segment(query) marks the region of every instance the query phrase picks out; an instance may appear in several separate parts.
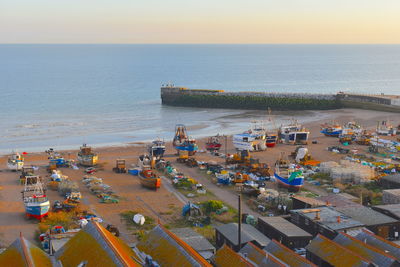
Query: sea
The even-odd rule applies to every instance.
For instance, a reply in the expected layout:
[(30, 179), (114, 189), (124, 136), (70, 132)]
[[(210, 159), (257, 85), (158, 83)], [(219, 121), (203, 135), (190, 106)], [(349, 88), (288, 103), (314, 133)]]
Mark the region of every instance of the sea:
[[(217, 134), (229, 134), (245, 131), (252, 120), (265, 120), (268, 114), (263, 111), (244, 111), (236, 109), (209, 109), (165, 106), (161, 105), (160, 88), (162, 84), (171, 83), (180, 86), (197, 89), (222, 89), (228, 91), (292, 92), (307, 93), (333, 93), (344, 91), (370, 94), (375, 93), (400, 94), (400, 45), (152, 45), (109, 45), (105, 44), (89, 45), (8, 45), (2, 44), (0, 48), (0, 153), (5, 154), (15, 151), (43, 151), (48, 148), (61, 149), (78, 149), (83, 142), (93, 146), (111, 146), (150, 141), (157, 138), (172, 140), (176, 124), (185, 124), (193, 137), (202, 137)], [(321, 116), (320, 112), (288, 112), (284, 113), (272, 111), (274, 123), (281, 124), (292, 119), (307, 122)]]

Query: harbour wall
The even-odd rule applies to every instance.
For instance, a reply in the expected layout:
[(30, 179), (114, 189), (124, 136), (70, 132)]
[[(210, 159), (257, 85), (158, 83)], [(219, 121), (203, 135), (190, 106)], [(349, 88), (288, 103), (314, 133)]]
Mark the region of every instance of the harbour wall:
[(364, 95), (350, 94), (341, 92), (337, 94), (320, 94), (298, 93), (249, 92), (226, 92), (222, 90), (194, 89), (189, 89), (182, 87), (166, 86), (161, 88), (161, 94), (162, 104), (176, 106), (215, 108), (265, 110), (269, 108), (276, 110), (321, 110), (336, 109), (345, 107), (378, 110), (396, 112), (400, 112), (400, 99), (393, 96), (389, 97), (378, 95)]

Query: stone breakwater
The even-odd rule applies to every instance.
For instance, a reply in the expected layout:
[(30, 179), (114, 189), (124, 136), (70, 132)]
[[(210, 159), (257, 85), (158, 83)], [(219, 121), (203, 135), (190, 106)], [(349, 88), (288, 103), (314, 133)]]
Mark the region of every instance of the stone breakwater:
[(364, 95), (350, 94), (341, 92), (336, 94), (289, 93), (259, 92), (226, 92), (222, 90), (192, 89), (188, 89), (183, 87), (166, 86), (161, 88), (161, 94), (162, 104), (176, 106), (198, 107), (211, 108), (245, 109), (264, 110), (270, 108), (277, 110), (319, 110), (336, 109), (345, 107), (352, 108), (359, 108), (388, 111), (400, 112), (400, 96)]

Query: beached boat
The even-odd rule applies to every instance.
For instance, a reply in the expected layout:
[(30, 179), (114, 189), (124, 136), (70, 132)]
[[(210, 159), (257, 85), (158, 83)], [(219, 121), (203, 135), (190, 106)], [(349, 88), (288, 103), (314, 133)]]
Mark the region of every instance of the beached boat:
[(310, 132), (300, 124), (296, 121), (294, 121), (290, 124), (285, 126), (282, 125), (279, 130), (279, 137), (282, 142), (288, 144), (307, 144)]
[(267, 132), (266, 135), (266, 146), (272, 148), (270, 147), (274, 147), (276, 144), (278, 139), (278, 135), (277, 133)]
[(353, 121), (351, 121), (347, 123), (342, 127), (342, 131), (341, 135), (356, 135), (361, 134), (365, 131), (364, 130), (360, 125)]
[(376, 133), (379, 135), (384, 135), (393, 136), (397, 134), (397, 128), (391, 124), (384, 120), (385, 121), (378, 122), (376, 130)]
[(154, 156), (155, 158), (159, 159), (163, 157), (166, 149), (165, 143), (163, 140), (160, 139), (154, 140), (148, 149), (150, 155)]
[(321, 133), (325, 135), (325, 136), (332, 137), (339, 137), (339, 136), (342, 132), (342, 126), (338, 124), (334, 123), (332, 124), (325, 124), (321, 126)]
[(24, 165), (24, 160), (23, 156), (16, 152), (15, 152), (8, 158), (7, 165), (8, 169), (12, 170), (13, 171), (17, 171), (22, 170), (22, 169)]
[(276, 162), (275, 167), (275, 169), (274, 176), (277, 182), (282, 186), (287, 188), (291, 191), (298, 191), (303, 184), (304, 182), (304, 177), (302, 171), (296, 169), (294, 164), (290, 164), (290, 162), (282, 157)]
[(148, 170), (152, 169), (152, 156), (144, 154), (138, 157), (138, 167), (142, 170)]
[(266, 132), (265, 128), (255, 122), (253, 122), (250, 129), (249, 130), (242, 133), (233, 135), (232, 140), (234, 146), (237, 150), (242, 151), (261, 151), (266, 150), (267, 146), (266, 145)]
[(25, 208), (26, 217), (32, 217), (40, 220), (42, 218), (48, 214), (50, 207), (50, 202), (47, 197), (45, 190), (38, 176), (27, 176), (25, 180), (25, 184), (24, 189), (22, 192), (22, 197)]
[(85, 144), (82, 144), (84, 145), (80, 147), (80, 150), (77, 155), (77, 158), (80, 165), (89, 167), (94, 166), (97, 164), (98, 160), (98, 155), (91, 150), (93, 149)]
[(222, 145), (219, 139), (219, 135), (215, 136), (213, 136), (208, 138), (208, 140), (205, 145), (206, 145), (206, 150), (211, 151), (219, 151), (222, 146)]
[(186, 127), (182, 124), (177, 124), (175, 130), (175, 135), (173, 141), (173, 145), (179, 152), (179, 150), (188, 151), (189, 156), (191, 156), (195, 154), (198, 149), (198, 145), (196, 144), (196, 140), (188, 136), (187, 133)]
[(148, 188), (157, 190), (157, 188), (160, 188), (161, 184), (161, 178), (155, 174), (152, 170), (144, 170), (140, 172), (139, 175), (140, 182), (142, 185), (143, 186)]

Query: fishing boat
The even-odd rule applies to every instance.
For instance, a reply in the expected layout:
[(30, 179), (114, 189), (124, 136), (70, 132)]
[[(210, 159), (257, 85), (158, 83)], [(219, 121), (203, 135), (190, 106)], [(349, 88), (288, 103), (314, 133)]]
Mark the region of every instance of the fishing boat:
[(382, 135), (393, 136), (397, 134), (397, 129), (387, 121), (383, 120), (385, 121), (378, 122), (376, 130), (376, 132), (378, 135)]
[(159, 159), (163, 157), (166, 149), (165, 143), (163, 140), (160, 139), (154, 140), (148, 149), (150, 155), (154, 156), (157, 159)]
[(30, 218), (32, 217), (40, 220), (42, 218), (48, 214), (50, 207), (50, 202), (46, 196), (46, 192), (38, 176), (27, 176), (25, 180), (25, 184), (24, 189), (22, 192), (22, 197), (25, 208), (26, 217)]
[(364, 130), (360, 125), (353, 121), (349, 121), (351, 122), (347, 122), (342, 128), (342, 131), (341, 135), (355, 135), (362, 134)]
[(279, 130), (278, 134), (283, 143), (290, 144), (307, 144), (310, 132), (304, 127), (296, 121), (291, 121), (293, 122), (288, 125), (284, 126), (282, 125)]
[(261, 151), (266, 150), (267, 146), (266, 145), (266, 132), (265, 128), (255, 122), (252, 122), (250, 129), (240, 134), (237, 134), (233, 135), (232, 140), (234, 146), (237, 150), (242, 151)]
[(333, 124), (325, 124), (321, 126), (321, 133), (325, 135), (325, 136), (332, 137), (339, 137), (339, 136), (342, 132), (342, 126), (336, 123), (331, 123)]
[(91, 150), (93, 149), (85, 144), (82, 144), (84, 145), (80, 147), (80, 151), (78, 152), (77, 157), (79, 164), (83, 166), (91, 167), (96, 165), (98, 161), (98, 155)]
[(196, 144), (196, 140), (188, 136), (187, 133), (186, 127), (182, 124), (177, 124), (175, 130), (175, 135), (173, 141), (173, 145), (178, 152), (180, 151), (178, 150), (188, 151), (189, 156), (193, 156), (196, 152), (198, 149), (198, 145)]
[(144, 154), (138, 157), (138, 167), (142, 170), (148, 170), (152, 169), (152, 156)]
[(24, 160), (23, 156), (16, 152), (15, 152), (8, 158), (7, 165), (8, 169), (12, 170), (13, 171), (17, 171), (22, 170), (22, 169), (24, 165)]
[(211, 151), (219, 151), (222, 146), (222, 145), (219, 139), (219, 135), (215, 136), (209, 137), (205, 145), (206, 145), (206, 150)]
[(147, 169), (149, 170), (144, 170), (139, 173), (139, 177), (141, 185), (148, 188), (157, 190), (157, 188), (160, 188), (161, 184), (161, 178), (154, 173), (151, 169)]
[(296, 169), (294, 164), (290, 164), (288, 160), (283, 158), (283, 156), (281, 156), (281, 158), (276, 162), (274, 176), (277, 182), (282, 186), (287, 188), (291, 191), (298, 191), (303, 184), (304, 182), (304, 177), (302, 171)]
[(271, 148), (275, 146), (277, 142), (278, 138), (278, 134), (270, 132), (267, 132), (266, 135), (266, 146)]

